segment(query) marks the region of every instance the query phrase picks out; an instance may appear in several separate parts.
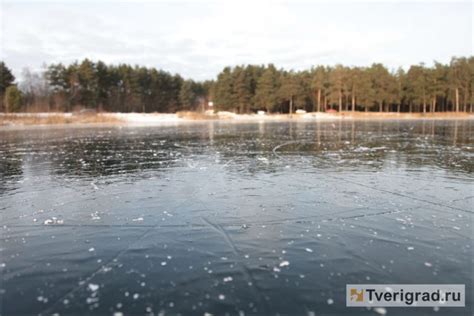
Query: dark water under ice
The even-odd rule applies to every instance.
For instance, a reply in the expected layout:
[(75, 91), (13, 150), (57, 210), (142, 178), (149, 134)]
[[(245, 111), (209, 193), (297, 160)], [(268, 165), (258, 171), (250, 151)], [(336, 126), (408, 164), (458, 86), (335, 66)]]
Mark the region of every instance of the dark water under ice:
[[(0, 130), (0, 314), (5, 315), (123, 315), (163, 314), (202, 315), (371, 315), (472, 315), (473, 303), (474, 121), (363, 121), (359, 122), (224, 123), (214, 122), (161, 127), (39, 128), (23, 130)], [(375, 310), (345, 307), (345, 287), (346, 283), (437, 283), (466, 284), (467, 308), (390, 308)]]

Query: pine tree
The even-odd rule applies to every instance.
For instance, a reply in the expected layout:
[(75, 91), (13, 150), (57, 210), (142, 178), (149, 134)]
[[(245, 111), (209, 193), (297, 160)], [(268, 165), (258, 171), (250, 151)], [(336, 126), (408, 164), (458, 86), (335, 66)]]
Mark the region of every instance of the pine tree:
[(329, 93), (330, 105), (337, 105), (339, 113), (342, 111), (342, 106), (344, 89), (345, 83), (345, 68), (341, 65), (337, 65), (333, 68), (332, 68), (329, 74), (330, 89)]
[(97, 104), (98, 96), (98, 80), (96, 72), (95, 64), (86, 58), (79, 66), (77, 71), (79, 86), (79, 94), (78, 98), (80, 105), (85, 106), (91, 108), (95, 108)]
[(15, 79), (11, 71), (6, 65), (3, 61), (0, 61), (0, 94), (4, 94), (7, 88), (12, 85)]
[(379, 112), (383, 112), (384, 105), (388, 104), (390, 97), (389, 95), (390, 77), (391, 76), (388, 70), (383, 65), (379, 63), (374, 63), (368, 70), (370, 74), (373, 92), (373, 104), (378, 105)]
[(179, 97), (181, 107), (179, 107), (183, 110), (193, 110), (195, 109), (197, 96), (195, 90), (196, 89), (194, 81), (190, 80), (185, 80), (181, 86)]
[(8, 87), (12, 85), (15, 79), (11, 71), (6, 65), (3, 61), (0, 61), (0, 111), (4, 109), (4, 102), (5, 92)]
[(240, 67), (236, 67), (233, 72), (234, 84), (233, 83), (234, 94), (237, 101), (237, 105), (240, 113), (247, 113), (250, 107), (252, 98), (252, 91), (251, 72), (246, 68)]
[(22, 96), (20, 91), (15, 85), (11, 85), (6, 88), (4, 99), (5, 97), (5, 102), (6, 112), (18, 112), (20, 109), (21, 102)]
[(327, 80), (327, 75), (325, 67), (321, 66), (317, 66), (312, 72), (313, 77), (312, 79), (311, 86), (313, 90), (315, 93), (315, 100), (316, 108), (313, 107), (313, 111), (320, 112), (322, 109), (322, 99), (324, 92), (325, 87), (325, 83)]
[(228, 111), (233, 109), (236, 105), (237, 102), (234, 93), (234, 85), (232, 76), (232, 72), (230, 67), (226, 67), (218, 76), (215, 89), (215, 102), (216, 108), (220, 110), (224, 110)]
[(257, 82), (255, 94), (256, 106), (269, 112), (275, 111), (277, 107), (279, 102), (278, 93), (280, 85), (280, 76), (277, 70), (272, 63), (263, 71), (261, 76)]

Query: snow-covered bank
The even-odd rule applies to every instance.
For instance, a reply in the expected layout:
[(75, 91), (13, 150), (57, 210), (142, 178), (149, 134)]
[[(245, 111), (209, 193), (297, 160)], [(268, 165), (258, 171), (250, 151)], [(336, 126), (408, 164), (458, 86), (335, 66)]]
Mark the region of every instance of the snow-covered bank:
[(293, 121), (319, 121), (342, 120), (409, 120), (418, 119), (439, 120), (462, 119), (474, 119), (474, 115), (466, 113), (445, 113), (441, 112), (424, 114), (420, 113), (399, 113), (355, 112), (325, 113), (317, 112), (309, 113), (301, 112), (290, 115), (286, 114), (237, 114), (230, 112), (204, 113), (188, 112), (181, 112), (172, 114), (158, 113), (67, 113), (52, 112), (48, 113), (22, 113), (0, 114), (0, 126), (51, 125), (56, 125), (73, 124), (77, 125), (92, 124), (104, 124), (146, 126), (173, 125), (183, 123), (210, 121), (235, 122), (262, 122)]
[(131, 124), (157, 124), (168, 123), (191, 122), (210, 120), (229, 121), (243, 122), (250, 121), (279, 121), (291, 119), (299, 119), (308, 120), (323, 119), (328, 120), (340, 119), (341, 117), (337, 115), (326, 113), (316, 113), (294, 114), (291, 116), (283, 114), (262, 115), (254, 114), (237, 114), (230, 112), (218, 112), (214, 114), (195, 114), (191, 113), (185, 114), (180, 113), (176, 114), (148, 113), (111, 113), (105, 114)]
[(166, 123), (174, 123), (184, 121), (183, 119), (178, 117), (177, 114), (153, 113), (108, 113), (104, 114), (115, 118), (126, 123), (142, 125), (150, 125)]
[(365, 120), (424, 119), (474, 119), (474, 115), (466, 113), (428, 113), (424, 114), (418, 113), (398, 113), (356, 112), (354, 113), (350, 112), (332, 113), (316, 112), (293, 114), (239, 114), (221, 111), (213, 114), (209, 113), (203, 114), (190, 112), (173, 114), (151, 113), (110, 113), (106, 114), (118, 119), (129, 124), (157, 125), (169, 123), (194, 122), (210, 120), (214, 120), (232, 122), (246, 122), (285, 121), (289, 120), (296, 121), (314, 121), (337, 120)]

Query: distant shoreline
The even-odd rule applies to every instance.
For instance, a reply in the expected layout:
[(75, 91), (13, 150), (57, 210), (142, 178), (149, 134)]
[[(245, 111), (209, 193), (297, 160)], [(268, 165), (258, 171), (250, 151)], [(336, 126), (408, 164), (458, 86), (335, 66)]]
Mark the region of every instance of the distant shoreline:
[(143, 126), (166, 125), (179, 123), (211, 121), (240, 122), (267, 122), (290, 121), (307, 121), (364, 120), (465, 120), (474, 120), (474, 113), (458, 112), (415, 113), (377, 112), (347, 112), (327, 113), (319, 112), (296, 114), (267, 114), (263, 115), (253, 114), (237, 114), (229, 112), (219, 112), (215, 114), (206, 114), (195, 112), (160, 113), (73, 113), (52, 112), (48, 113), (22, 113), (0, 114), (0, 127), (16, 126), (14, 127), (29, 126), (70, 125), (95, 125), (99, 124)]

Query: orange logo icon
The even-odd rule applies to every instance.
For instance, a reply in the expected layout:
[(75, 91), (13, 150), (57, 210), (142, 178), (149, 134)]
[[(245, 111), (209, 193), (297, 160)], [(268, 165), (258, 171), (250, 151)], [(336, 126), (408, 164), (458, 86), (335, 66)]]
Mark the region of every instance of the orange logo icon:
[(354, 288), (351, 288), (350, 291), (350, 300), (352, 301), (359, 302), (363, 302), (364, 300), (364, 290), (358, 290)]

